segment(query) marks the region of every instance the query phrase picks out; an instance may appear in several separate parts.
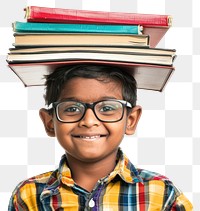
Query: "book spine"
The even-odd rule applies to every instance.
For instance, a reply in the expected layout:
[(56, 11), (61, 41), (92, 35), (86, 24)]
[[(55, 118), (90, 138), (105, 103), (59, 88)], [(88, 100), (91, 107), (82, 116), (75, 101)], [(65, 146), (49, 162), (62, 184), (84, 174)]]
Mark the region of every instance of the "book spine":
[(38, 32), (59, 33), (104, 33), (125, 34), (142, 34), (142, 27), (137, 25), (106, 25), (86, 24), (68, 24), (44, 23), (40, 23), (20, 22), (15, 22), (13, 25), (13, 31), (16, 32)]
[(83, 23), (110, 24), (126, 24), (131, 25), (154, 26), (171, 26), (172, 22), (172, 17), (168, 15), (148, 14), (129, 13), (115, 12), (94, 11), (84, 10), (63, 9), (57, 8), (52, 8), (32, 6), (28, 6), (30, 7), (25, 8), (25, 16), (28, 22), (46, 22), (69, 23)]

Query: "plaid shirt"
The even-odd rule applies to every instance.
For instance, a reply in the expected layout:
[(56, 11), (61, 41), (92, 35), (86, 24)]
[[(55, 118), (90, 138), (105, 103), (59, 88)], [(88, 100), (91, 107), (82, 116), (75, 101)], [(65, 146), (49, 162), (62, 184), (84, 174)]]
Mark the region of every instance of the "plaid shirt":
[(85, 211), (89, 210), (94, 211), (103, 210), (116, 211), (120, 210), (129, 211), (159, 211), (163, 210), (168, 211), (192, 211), (192, 205), (184, 195), (164, 176), (148, 171), (134, 168), (134, 166), (123, 153), (119, 149), (119, 160), (113, 172), (108, 176), (98, 181), (98, 182), (92, 192), (88, 192), (74, 183), (70, 170), (67, 165), (66, 155), (63, 155), (59, 167), (56, 171), (45, 173), (22, 182), (15, 189), (11, 198), (8, 210), (11, 211), (44, 211), (58, 210), (63, 211), (68, 210), (73, 211), (77, 210), (81, 211)]

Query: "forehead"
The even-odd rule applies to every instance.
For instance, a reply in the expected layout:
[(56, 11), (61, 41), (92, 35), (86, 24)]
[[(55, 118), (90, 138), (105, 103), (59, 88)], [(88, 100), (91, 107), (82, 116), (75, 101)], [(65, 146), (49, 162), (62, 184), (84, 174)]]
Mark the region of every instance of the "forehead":
[(68, 98), (76, 99), (85, 102), (92, 102), (108, 98), (118, 99), (122, 99), (122, 86), (120, 82), (113, 80), (107, 80), (90, 79), (86, 78), (76, 77), (66, 82), (61, 92), (59, 99), (63, 99)]

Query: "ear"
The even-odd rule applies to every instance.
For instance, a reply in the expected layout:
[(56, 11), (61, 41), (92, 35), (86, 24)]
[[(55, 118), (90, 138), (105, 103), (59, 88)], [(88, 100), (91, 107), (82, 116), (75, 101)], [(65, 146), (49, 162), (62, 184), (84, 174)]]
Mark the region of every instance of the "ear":
[(51, 137), (55, 137), (55, 134), (53, 122), (53, 116), (50, 114), (49, 114), (48, 110), (47, 110), (43, 108), (41, 110), (40, 108), (39, 114), (42, 121), (44, 125), (47, 135)]
[(134, 134), (139, 120), (142, 112), (142, 110), (141, 106), (135, 106), (129, 114), (128, 113), (127, 122), (125, 134), (130, 135)]

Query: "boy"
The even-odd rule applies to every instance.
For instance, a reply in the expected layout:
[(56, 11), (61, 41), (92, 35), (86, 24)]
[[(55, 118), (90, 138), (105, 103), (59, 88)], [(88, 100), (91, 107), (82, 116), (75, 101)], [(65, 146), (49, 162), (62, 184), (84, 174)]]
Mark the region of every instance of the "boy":
[(40, 109), (40, 116), (44, 124), (45, 129), (48, 135), (57, 139), (65, 151), (65, 155), (63, 155), (58, 169), (52, 172), (45, 173), (22, 182), (14, 191), (10, 201), (9, 211), (20, 210), (91, 210), (138, 210), (142, 211), (169, 210), (192, 211), (192, 205), (184, 195), (164, 176), (148, 171), (134, 168), (134, 166), (123, 153), (119, 146), (125, 134), (130, 135), (134, 134), (138, 122), (142, 111), (141, 107), (136, 105), (137, 94), (136, 80), (125, 71), (114, 66), (92, 65), (81, 65), (67, 66), (59, 68), (46, 77), (46, 92), (45, 99), (49, 109)]

